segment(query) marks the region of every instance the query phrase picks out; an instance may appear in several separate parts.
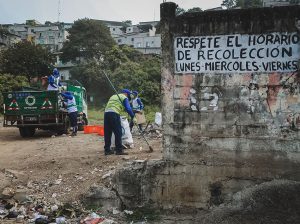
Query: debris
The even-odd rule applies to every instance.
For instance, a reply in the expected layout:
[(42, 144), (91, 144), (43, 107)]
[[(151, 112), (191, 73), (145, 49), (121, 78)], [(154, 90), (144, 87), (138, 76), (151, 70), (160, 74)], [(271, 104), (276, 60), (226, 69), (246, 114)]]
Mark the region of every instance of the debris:
[(105, 219), (102, 223), (101, 221), (101, 224), (113, 224), (116, 222), (114, 221), (109, 219)]
[(78, 180), (82, 180), (83, 182), (84, 178), (81, 176), (76, 175), (75, 178)]
[(17, 190), (14, 195), (13, 198), (20, 203), (23, 203), (29, 201), (29, 199), (26, 191), (22, 190)]
[(57, 205), (53, 205), (52, 207), (51, 205), (51, 211), (54, 212), (58, 210), (58, 206)]
[(4, 199), (8, 199), (13, 197), (15, 193), (15, 192), (12, 188), (8, 187), (6, 187), (5, 189), (4, 187), (4, 191), (3, 189), (1, 196), (0, 194), (0, 198)]
[(62, 179), (58, 179), (54, 181), (55, 186), (56, 185), (59, 185), (62, 181)]
[(128, 210), (124, 210), (124, 213), (128, 215), (132, 215), (133, 213), (133, 211)]
[(136, 160), (133, 162), (138, 163), (143, 163), (147, 160)]
[(101, 217), (97, 214), (93, 212), (94, 213), (92, 213), (79, 223), (86, 224), (96, 224), (101, 223), (106, 219), (102, 217)]
[(119, 211), (115, 208), (113, 208), (113, 213), (112, 211), (113, 215), (116, 215), (120, 213), (120, 211)]
[(47, 218), (39, 218), (35, 219), (35, 224), (48, 224), (49, 222)]
[(66, 222), (66, 218), (64, 217), (57, 217), (55, 221), (56, 221), (56, 224), (65, 224)]
[(18, 215), (16, 219), (16, 222), (19, 223), (19, 222), (24, 223), (25, 216), (23, 215)]
[(130, 159), (130, 157), (126, 156), (122, 158), (122, 160), (126, 160), (125, 161)]
[(111, 176), (113, 173), (112, 171), (111, 171), (107, 173), (102, 176), (102, 179), (105, 179)]
[(6, 217), (6, 218), (10, 219), (11, 218), (17, 218), (18, 217), (18, 213), (15, 211), (10, 211)]

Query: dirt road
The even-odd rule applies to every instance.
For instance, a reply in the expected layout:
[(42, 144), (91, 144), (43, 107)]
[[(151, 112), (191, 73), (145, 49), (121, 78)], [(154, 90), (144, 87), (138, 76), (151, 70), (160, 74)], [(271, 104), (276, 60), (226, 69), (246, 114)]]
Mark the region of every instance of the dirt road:
[(155, 150), (152, 154), (146, 152), (147, 146), (139, 136), (133, 136), (135, 145), (134, 149), (128, 149), (129, 156), (118, 156), (114, 155), (108, 156), (104, 156), (103, 151), (104, 142), (103, 137), (93, 134), (84, 134), (81, 132), (75, 137), (64, 136), (54, 137), (52, 133), (45, 131), (37, 131), (34, 137), (28, 139), (24, 139), (19, 136), (18, 128), (4, 128), (0, 123), (0, 175), (4, 176), (11, 175), (11, 181), (10, 185), (14, 188), (25, 188), (29, 193), (35, 197), (51, 197), (63, 202), (74, 201), (87, 191), (90, 186), (94, 184), (106, 184), (103, 176), (120, 165), (131, 160), (140, 159), (157, 159), (161, 158), (161, 138), (153, 138), (148, 140)]

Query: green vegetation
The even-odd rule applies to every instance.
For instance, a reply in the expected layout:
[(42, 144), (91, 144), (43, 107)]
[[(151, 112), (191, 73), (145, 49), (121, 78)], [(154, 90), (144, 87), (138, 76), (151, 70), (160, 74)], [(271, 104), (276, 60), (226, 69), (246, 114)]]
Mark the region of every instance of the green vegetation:
[(159, 105), (160, 101), (160, 58), (155, 56), (146, 57), (139, 52), (128, 46), (117, 46), (111, 36), (107, 27), (105, 27), (101, 21), (86, 19), (76, 20), (70, 31), (69, 40), (64, 44), (62, 57), (63, 61), (73, 61), (78, 65), (70, 71), (72, 78), (76, 79), (84, 85), (87, 90), (88, 97), (93, 97), (93, 106), (99, 106), (104, 104), (114, 92), (105, 77), (102, 71), (106, 71), (118, 91), (125, 88), (142, 92), (143, 101), (147, 104)]
[(0, 62), (0, 73), (6, 73), (11, 74), (15, 76), (26, 76), (29, 83), (32, 78), (44, 76), (50, 74), (52, 68), (51, 66), (54, 62), (54, 56), (46, 49), (39, 45), (36, 45), (30, 42), (20, 42), (11, 46), (5, 50), (1, 53)]
[(110, 34), (109, 29), (100, 21), (86, 18), (84, 19), (80, 19), (74, 22), (73, 26), (68, 30), (69, 32), (68, 41), (64, 43), (62, 50), (63, 53), (61, 58), (64, 62), (71, 61), (78, 63), (83, 61), (96, 59), (98, 60), (102, 59), (106, 51), (110, 50), (115, 43), (113, 39)]
[[(69, 30), (68, 41), (64, 43), (61, 59), (65, 62), (72, 61), (76, 65), (70, 71), (72, 78), (78, 80), (87, 90), (88, 101), (93, 98), (90, 116), (92, 120), (97, 120), (102, 118), (95, 114), (100, 110), (114, 92), (104, 75), (102, 71), (106, 71), (111, 80), (118, 91), (125, 88), (138, 91), (142, 100), (146, 106), (146, 115), (148, 119), (153, 120), (154, 112), (150, 109), (154, 104), (157, 108), (160, 106), (161, 72), (161, 60), (160, 56), (154, 55), (145, 55), (129, 46), (117, 46), (113, 39), (107, 27), (100, 21), (85, 18), (75, 21), (74, 25)], [(10, 74), (14, 77), (23, 76), (27, 77), (27, 83), (38, 86), (32, 82), (33, 78), (40, 77), (51, 74), (52, 67), (54, 62), (54, 57), (48, 50), (39, 45), (36, 45), (30, 42), (20, 42), (10, 47), (0, 55), (0, 73), (6, 73)], [(130, 20), (125, 23), (130, 25)], [(19, 79), (15, 80), (21, 83)], [(1, 88), (0, 92), (4, 92)]]
[[(88, 112), (88, 116), (89, 124), (103, 124), (104, 116), (104, 107), (93, 107), (89, 106)], [(146, 120), (152, 122), (150, 123), (154, 122), (156, 112), (161, 112), (161, 109), (157, 106), (150, 106), (146, 105), (145, 108), (145, 112)], [(126, 112), (122, 115), (126, 116)]]
[(144, 111), (145, 111), (146, 120), (152, 122), (150, 123), (154, 122), (155, 118), (155, 113), (157, 112), (161, 112), (161, 108), (158, 106), (147, 106), (147, 104)]
[(141, 93), (140, 96), (143, 101), (146, 105), (160, 105), (160, 81), (161, 77), (160, 72), (160, 58), (156, 57), (152, 57), (154, 58), (145, 59), (138, 62), (132, 62), (132, 61), (125, 63), (121, 64), (112, 74), (112, 79), (114, 83), (116, 88), (119, 89), (127, 88), (132, 90), (136, 90)]
[(139, 222), (146, 221), (150, 223), (153, 222), (157, 223), (157, 222), (161, 220), (159, 211), (153, 209), (147, 208), (140, 208), (133, 211), (133, 214), (127, 214), (126, 217), (129, 222)]
[[(21, 87), (25, 86), (29, 86), (29, 84), (26, 77), (24, 76), (16, 76), (9, 74), (1, 74), (0, 72), (0, 103), (1, 107), (3, 103), (2, 93), (14, 90), (17, 90)], [(3, 112), (2, 109), (1, 112)]]
[(90, 107), (88, 107), (88, 116), (89, 124), (93, 125), (94, 124), (103, 124), (104, 116), (104, 108)]
[(262, 7), (263, 4), (261, 0), (223, 0), (223, 1), (222, 5), (229, 9), (231, 8), (238, 7), (243, 8), (247, 8)]

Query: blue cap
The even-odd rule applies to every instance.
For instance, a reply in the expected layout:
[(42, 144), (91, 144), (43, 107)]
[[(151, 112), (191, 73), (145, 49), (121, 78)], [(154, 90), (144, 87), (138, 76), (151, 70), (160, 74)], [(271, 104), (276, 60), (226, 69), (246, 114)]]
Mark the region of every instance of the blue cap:
[(125, 93), (129, 95), (131, 94), (131, 91), (127, 89), (123, 89), (121, 92), (121, 93)]
[(65, 95), (72, 95), (72, 92), (67, 91), (63, 93), (67, 94)]
[(57, 77), (58, 75), (59, 77), (59, 72), (57, 68), (54, 68), (53, 73), (53, 75)]
[(136, 96), (138, 95), (138, 91), (133, 91), (132, 94)]

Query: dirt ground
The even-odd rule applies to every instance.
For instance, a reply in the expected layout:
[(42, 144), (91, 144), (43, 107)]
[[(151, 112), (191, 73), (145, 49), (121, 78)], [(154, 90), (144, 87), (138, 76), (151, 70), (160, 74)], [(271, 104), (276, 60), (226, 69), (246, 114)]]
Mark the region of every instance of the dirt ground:
[(154, 153), (147, 153), (148, 147), (141, 137), (137, 135), (133, 135), (134, 143), (134, 148), (126, 151), (130, 155), (122, 156), (111, 155), (105, 157), (103, 152), (104, 138), (96, 134), (85, 134), (80, 131), (77, 137), (61, 136), (55, 136), (50, 132), (38, 130), (32, 138), (25, 139), (20, 136), (17, 128), (4, 128), (0, 122), (0, 174), (4, 175), (11, 174), (14, 179), (10, 186), (15, 189), (26, 189), (29, 193), (35, 197), (55, 198), (61, 202), (69, 202), (80, 199), (81, 195), (86, 193), (90, 186), (94, 184), (105, 184), (105, 178), (103, 176), (118, 166), (131, 160), (161, 159), (162, 155), (161, 138), (152, 138), (148, 140), (154, 149)]

